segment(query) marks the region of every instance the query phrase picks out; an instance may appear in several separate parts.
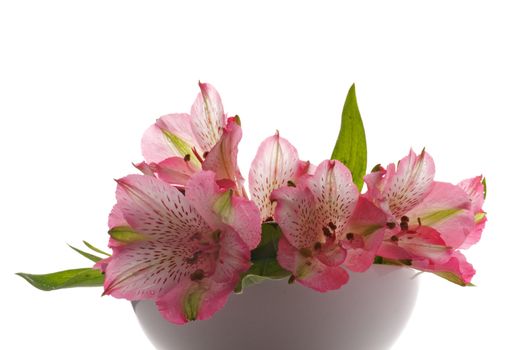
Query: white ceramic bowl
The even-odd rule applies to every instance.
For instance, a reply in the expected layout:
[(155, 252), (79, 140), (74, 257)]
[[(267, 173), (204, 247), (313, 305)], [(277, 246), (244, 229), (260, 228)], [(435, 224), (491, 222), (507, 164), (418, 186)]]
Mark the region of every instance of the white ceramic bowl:
[(192, 322), (183, 326), (174, 325), (164, 320), (159, 314), (153, 302), (145, 301), (133, 303), (135, 312), (144, 331), (155, 347), (160, 350), (341, 350), (367, 350), (388, 349), (395, 341), (405, 326), (414, 306), (418, 288), (418, 282), (412, 269), (374, 265), (366, 273), (351, 273), (349, 283), (339, 290), (326, 293), (318, 293), (297, 284), (289, 285), (286, 280), (269, 281), (249, 287), (243, 294), (231, 296), (226, 306), (209, 320)]

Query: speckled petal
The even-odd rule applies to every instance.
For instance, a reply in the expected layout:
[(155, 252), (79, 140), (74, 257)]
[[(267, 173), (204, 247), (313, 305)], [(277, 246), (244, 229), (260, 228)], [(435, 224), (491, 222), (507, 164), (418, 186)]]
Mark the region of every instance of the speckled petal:
[(318, 225), (314, 229), (322, 231), (322, 227), (327, 226), (332, 226), (337, 235), (337, 241), (343, 239), (345, 234), (344, 229), (352, 215), (359, 196), (357, 188), (353, 182), (351, 173), (348, 168), (339, 161), (331, 160), (326, 160), (318, 166), (315, 173), (307, 182), (309, 188), (314, 195), (316, 208), (314, 214)]
[(315, 215), (316, 209), (316, 204), (314, 196), (308, 188), (294, 187), (283, 187), (273, 191), (270, 199), (277, 202), (275, 213), (275, 218), (281, 229), (284, 237), (288, 240), (289, 243), (297, 249), (308, 248), (313, 247), (315, 243), (320, 241), (323, 234), (322, 227), (322, 223), (317, 221), (318, 217)]
[(394, 164), (390, 164), (387, 169), (386, 176), (386, 183), (383, 191), (383, 195), (386, 199), (389, 208), (392, 214), (398, 219), (420, 203), (431, 190), (435, 171), (434, 163), (431, 157), (424, 151), (418, 156), (411, 150), (409, 155), (400, 160), (396, 170)]
[(300, 166), (306, 172), (309, 168), (309, 163), (299, 163), (297, 149), (293, 146), (277, 132), (274, 136), (269, 137), (262, 142), (252, 163), (249, 175), (249, 186), (252, 200), (256, 203), (261, 213), (261, 217), (262, 221), (267, 219), (273, 217), (274, 207), (270, 200), (271, 193), (274, 190), (287, 185), (288, 181), (295, 180)]
[(185, 240), (197, 233), (205, 232), (211, 229), (181, 192), (168, 184), (152, 176), (130, 175), (124, 178), (117, 180), (118, 184), (116, 195), (119, 208), (128, 224), (136, 231), (149, 237), (161, 240)]

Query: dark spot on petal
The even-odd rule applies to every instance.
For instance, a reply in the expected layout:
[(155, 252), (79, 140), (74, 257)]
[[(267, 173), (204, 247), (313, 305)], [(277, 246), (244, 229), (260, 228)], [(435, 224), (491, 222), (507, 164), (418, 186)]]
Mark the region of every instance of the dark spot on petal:
[(204, 271), (202, 269), (198, 269), (190, 275), (190, 279), (193, 281), (198, 281), (202, 280), (205, 276)]

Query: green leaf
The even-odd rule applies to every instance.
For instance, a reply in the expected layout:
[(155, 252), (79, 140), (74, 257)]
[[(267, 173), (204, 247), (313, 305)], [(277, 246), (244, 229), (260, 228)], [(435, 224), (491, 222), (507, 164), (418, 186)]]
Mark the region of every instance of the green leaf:
[(90, 249), (96, 252), (107, 256), (111, 256), (110, 254), (103, 251), (95, 247), (86, 241), (83, 241), (84, 244)]
[(486, 199), (487, 191), (487, 187), (486, 178), (483, 178), (482, 181), (484, 192), (483, 190), (484, 198), (485, 199)]
[(278, 247), (278, 242), (281, 236), (281, 231), (276, 223), (264, 223), (262, 226), (262, 238), (260, 244), (251, 253), (252, 267), (242, 275), (238, 284), (235, 289), (235, 293), (240, 293), (247, 287), (253, 284), (259, 283), (265, 280), (272, 279), (281, 279), (289, 276), (290, 272), (282, 268), (276, 259)]
[(239, 293), (243, 292), (243, 290), (251, 285), (260, 283), (266, 280), (273, 279), (281, 279), (289, 277), (292, 274), (288, 271), (283, 269), (278, 263), (276, 259), (268, 259), (260, 260), (254, 263), (251, 267), (242, 277), (237, 285), (235, 289), (235, 293)]
[(339, 160), (349, 168), (353, 176), (353, 181), (361, 191), (363, 184), (363, 178), (366, 172), (367, 160), (367, 147), (364, 127), (358, 107), (355, 91), (355, 84), (353, 84), (348, 93), (342, 112), (341, 128), (332, 154), (331, 159)]
[(92, 254), (89, 253), (81, 250), (68, 244), (69, 247), (83, 256), (90, 260), (94, 262), (97, 262), (101, 260), (101, 258)]
[(466, 283), (458, 276), (451, 272), (433, 272), (437, 275), (451, 282), (461, 286), (475, 286), (474, 284), (470, 283)]
[(102, 286), (104, 283), (104, 276), (101, 271), (90, 268), (81, 268), (79, 269), (75, 269), (46, 274), (36, 275), (38, 274), (16, 273), (21, 277), (37, 288), (46, 291), (68, 288), (79, 287), (89, 287)]

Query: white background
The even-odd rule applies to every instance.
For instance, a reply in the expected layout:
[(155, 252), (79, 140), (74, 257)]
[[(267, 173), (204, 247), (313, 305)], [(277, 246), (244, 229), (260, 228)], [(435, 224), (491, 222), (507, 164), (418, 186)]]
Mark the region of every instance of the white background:
[(269, 0), (251, 4), (247, 1), (190, 1), (177, 4), (97, 1), (86, 2), (28, 1), (0, 2), (0, 30), (1, 274), (2, 329), (1, 349), (151, 349), (126, 301), (100, 297), (100, 288), (45, 293), (34, 289), (13, 274), (19, 271), (41, 273), (82, 266), (89, 263), (66, 246), (66, 242), (79, 246), (84, 239), (104, 248), (107, 238), (106, 217), (114, 201), (114, 179), (135, 171), (130, 162), (141, 160), (140, 135), (157, 117), (170, 112), (188, 112), (198, 89), (197, 80), (213, 83), (222, 95), (226, 111), (241, 116), (245, 135), (240, 148), (240, 163), (245, 174), (260, 141), (277, 129), (299, 149), (301, 157), (317, 163), (330, 155), (338, 131), (341, 108), (350, 84), (356, 81), (359, 104), (366, 128), (369, 146), (369, 166), (399, 160), (412, 147), (418, 151), (425, 146), (435, 159), (438, 179), (453, 182), (484, 173), (490, 186), (486, 204), (489, 220), (481, 243), (466, 254), (477, 269), (476, 288), (460, 288), (432, 276), (421, 276), (421, 290), (413, 317), (393, 349), (525, 349), (526, 273), (524, 253), (527, 240), (525, 206), (526, 143), (527, 13), (519, 1), (394, 1), (290, 2)]

